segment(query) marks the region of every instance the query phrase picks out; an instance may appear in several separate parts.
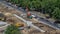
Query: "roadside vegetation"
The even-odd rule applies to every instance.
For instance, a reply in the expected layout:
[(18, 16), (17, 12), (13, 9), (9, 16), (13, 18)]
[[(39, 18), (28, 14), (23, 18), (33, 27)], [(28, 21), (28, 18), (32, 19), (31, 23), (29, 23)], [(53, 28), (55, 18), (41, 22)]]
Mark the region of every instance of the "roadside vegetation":
[(8, 26), (5, 32), (5, 34), (21, 34), (21, 33), (18, 28), (19, 27), (13, 26), (15, 25), (12, 25)]
[(17, 6), (26, 8), (27, 7), (31, 10), (36, 10), (43, 13), (43, 14), (47, 14), (51, 17), (55, 18), (56, 19), (60, 19), (60, 0), (8, 0), (6, 1), (13, 3), (11, 4), (16, 4)]

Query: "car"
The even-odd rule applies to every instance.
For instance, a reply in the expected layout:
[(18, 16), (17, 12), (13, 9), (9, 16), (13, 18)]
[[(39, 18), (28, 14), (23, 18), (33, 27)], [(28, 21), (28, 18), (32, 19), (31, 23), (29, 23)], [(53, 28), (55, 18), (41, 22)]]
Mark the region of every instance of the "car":
[(6, 29), (9, 24), (7, 24), (7, 22), (0, 21), (0, 32)]

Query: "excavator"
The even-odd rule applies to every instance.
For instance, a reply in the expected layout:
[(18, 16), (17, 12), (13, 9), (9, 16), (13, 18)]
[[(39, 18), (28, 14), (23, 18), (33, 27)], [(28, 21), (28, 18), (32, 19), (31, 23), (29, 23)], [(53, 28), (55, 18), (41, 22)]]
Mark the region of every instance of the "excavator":
[(13, 24), (17, 27), (18, 27), (19, 30), (24, 30), (24, 28), (25, 28), (23, 23), (15, 23), (17, 24)]
[(14, 24), (16, 27), (24, 27), (24, 24), (22, 23), (18, 23)]
[(6, 20), (13, 23), (10, 23), (17, 27), (24, 27), (24, 24), (19, 22), (16, 22), (14, 19), (10, 18), (11, 19)]

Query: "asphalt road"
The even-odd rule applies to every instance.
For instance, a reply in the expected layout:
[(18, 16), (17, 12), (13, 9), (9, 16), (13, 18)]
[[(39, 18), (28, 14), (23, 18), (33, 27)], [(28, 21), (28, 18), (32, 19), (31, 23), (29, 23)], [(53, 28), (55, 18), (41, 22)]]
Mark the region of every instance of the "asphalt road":
[[(45, 19), (41, 19), (43, 18), (37, 15), (36, 16), (37, 18), (35, 19), (40, 18), (38, 19), (39, 21), (40, 22), (49, 26), (55, 29), (60, 29), (60, 27), (59, 27), (53, 23), (52, 23), (49, 21)], [(7, 2), (3, 2), (3, 0), (0, 0), (0, 2), (4, 3), (6, 5), (8, 6), (6, 7), (10, 6), (18, 10), (24, 12), (22, 13), (26, 13), (26, 11), (20, 7), (15, 6)], [(34, 12), (33, 14), (35, 15)], [(31, 13), (32, 13), (32, 12), (31, 11)]]

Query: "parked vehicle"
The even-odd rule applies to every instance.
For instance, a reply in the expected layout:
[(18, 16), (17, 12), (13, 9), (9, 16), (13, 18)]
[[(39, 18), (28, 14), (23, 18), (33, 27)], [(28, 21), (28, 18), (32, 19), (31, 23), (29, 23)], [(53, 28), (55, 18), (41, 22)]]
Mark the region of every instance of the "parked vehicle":
[(7, 22), (0, 21), (0, 32), (6, 29), (9, 24), (7, 24)]

